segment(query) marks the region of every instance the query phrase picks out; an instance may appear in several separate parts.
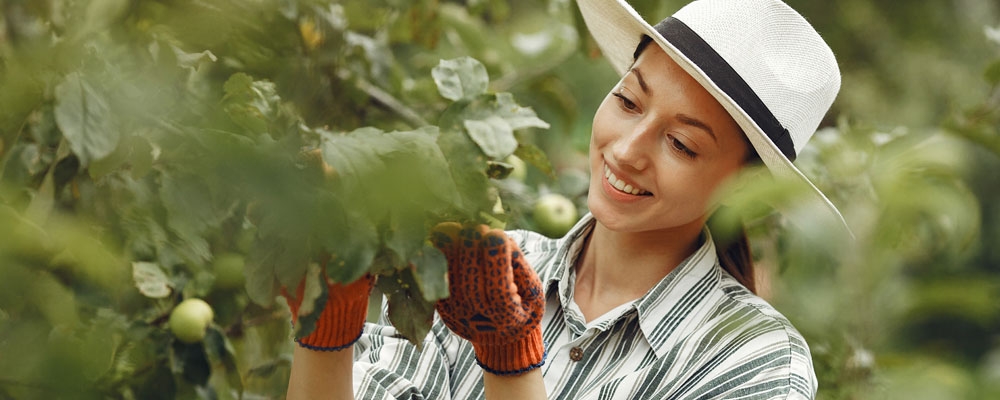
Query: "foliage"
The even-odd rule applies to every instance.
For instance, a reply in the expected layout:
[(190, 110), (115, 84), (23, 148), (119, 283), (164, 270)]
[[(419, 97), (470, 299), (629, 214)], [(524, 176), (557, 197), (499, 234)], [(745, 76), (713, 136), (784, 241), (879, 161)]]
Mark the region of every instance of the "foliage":
[[(434, 300), (447, 294), (441, 255), (425, 241), (427, 229), (442, 220), (473, 221), (534, 229), (533, 204), (546, 193), (561, 193), (586, 210), (590, 117), (617, 77), (600, 58), (571, 1), (228, 0), (0, 0), (0, 349), (0, 398), (281, 398), (286, 388), (292, 333), (279, 291), (308, 275), (311, 304), (322, 304), (321, 275), (344, 282), (370, 271), (383, 275), (377, 287), (387, 295), (393, 323), (412, 338), (422, 338)], [(894, 1), (790, 2), (831, 42), (844, 74), (844, 87), (830, 118), (796, 162), (844, 212), (858, 240), (846, 240), (805, 201), (799, 189), (764, 180), (734, 197), (732, 210), (748, 224), (766, 297), (791, 319), (811, 343), (822, 398), (992, 398), (1000, 394), (1000, 317), (995, 300), (1000, 286), (1000, 176), (1000, 91), (1000, 33), (992, 27), (1000, 11), (983, 1), (916, 2), (902, 10)], [(166, 326), (173, 306), (188, 298), (205, 298), (217, 316), (201, 343), (176, 341)], [(684, 1), (634, 1), (644, 16), (664, 16)], [(511, 153), (531, 163), (526, 179), (508, 179)], [(224, 276), (224, 264), (245, 265), (244, 277)], [(721, 237), (733, 229), (723, 217), (712, 233)], [(297, 327), (300, 335), (310, 330), (310, 312)]]

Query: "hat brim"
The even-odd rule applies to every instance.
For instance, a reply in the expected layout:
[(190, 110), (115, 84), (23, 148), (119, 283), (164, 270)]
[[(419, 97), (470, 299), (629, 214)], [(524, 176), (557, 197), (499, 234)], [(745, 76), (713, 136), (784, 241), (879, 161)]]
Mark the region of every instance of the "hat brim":
[(662, 36), (649, 24), (628, 4), (623, 0), (577, 0), (578, 4), (587, 26), (605, 57), (620, 76), (625, 75), (634, 62), (633, 54), (643, 36), (649, 36), (669, 56), (711, 94), (733, 118), (742, 129), (767, 168), (776, 178), (806, 185), (806, 190), (846, 231), (849, 236), (854, 236), (840, 211), (779, 149), (752, 117), (693, 61), (680, 50)]

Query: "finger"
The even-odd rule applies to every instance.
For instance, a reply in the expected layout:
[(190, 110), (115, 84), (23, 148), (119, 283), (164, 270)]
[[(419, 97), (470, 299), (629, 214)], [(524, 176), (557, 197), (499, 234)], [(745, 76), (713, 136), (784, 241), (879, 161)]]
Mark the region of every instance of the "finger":
[(508, 318), (520, 319), (516, 314), (520, 313), (519, 301), (516, 297), (517, 290), (511, 269), (510, 258), (510, 248), (508, 244), (506, 234), (500, 230), (491, 230), (484, 236), (482, 278), (482, 285), (484, 289), (484, 301), (488, 306), (489, 312), (497, 318), (510, 319)]
[(476, 293), (474, 285), (479, 281), (475, 264), (476, 254), (482, 234), (473, 228), (463, 228), (454, 222), (446, 224), (440, 224), (435, 228), (435, 232), (442, 243), (446, 243), (442, 250), (446, 257), (448, 265), (449, 295), (445, 302), (454, 306), (463, 306), (476, 301), (473, 297)]
[(536, 272), (528, 263), (516, 242), (512, 239), (509, 239), (508, 245), (511, 249), (511, 267), (514, 281), (517, 287), (517, 292), (521, 299), (521, 307), (533, 321), (541, 318), (541, 314), (544, 310), (544, 299), (542, 283)]
[(460, 224), (453, 222), (444, 222), (436, 225), (431, 231), (431, 240), (433, 244), (447, 256), (454, 249), (462, 228)]
[(450, 238), (453, 240), (458, 237), (462, 229), (462, 227), (459, 223), (455, 222), (443, 222), (436, 225), (431, 229), (432, 233), (442, 234), (446, 237)]
[(459, 289), (468, 296), (468, 300), (477, 304), (481, 304), (483, 291), (482, 282), (482, 273), (483, 251), (482, 246), (483, 236), (486, 232), (485, 226), (473, 226), (464, 228), (460, 231), (457, 245), (458, 249), (457, 252), (459, 259), (458, 264), (454, 270), (456, 276), (463, 281)]

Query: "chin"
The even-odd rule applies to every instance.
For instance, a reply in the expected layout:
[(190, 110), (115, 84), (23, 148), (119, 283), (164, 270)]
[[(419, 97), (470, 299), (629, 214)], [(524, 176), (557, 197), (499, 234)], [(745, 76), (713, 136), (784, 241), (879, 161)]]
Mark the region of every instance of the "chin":
[(593, 189), (594, 184), (592, 183), (591, 193), (595, 195), (588, 196), (588, 208), (593, 217), (606, 228), (612, 231), (619, 232), (628, 232), (639, 231), (634, 223), (632, 223), (632, 217), (628, 215), (624, 215), (620, 212), (613, 210), (608, 204), (601, 200), (596, 199), (599, 188)]

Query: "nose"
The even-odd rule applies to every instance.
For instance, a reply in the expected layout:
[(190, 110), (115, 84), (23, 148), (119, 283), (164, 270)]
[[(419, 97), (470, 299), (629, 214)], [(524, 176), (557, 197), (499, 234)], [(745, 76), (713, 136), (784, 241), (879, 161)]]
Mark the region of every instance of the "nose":
[(637, 171), (641, 171), (647, 168), (651, 162), (649, 156), (654, 144), (650, 139), (653, 136), (650, 127), (644, 123), (640, 123), (630, 128), (625, 128), (624, 132), (618, 137), (612, 147), (612, 155), (618, 166), (631, 168)]

